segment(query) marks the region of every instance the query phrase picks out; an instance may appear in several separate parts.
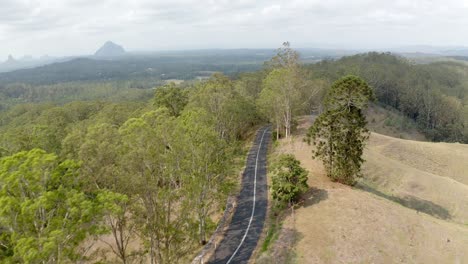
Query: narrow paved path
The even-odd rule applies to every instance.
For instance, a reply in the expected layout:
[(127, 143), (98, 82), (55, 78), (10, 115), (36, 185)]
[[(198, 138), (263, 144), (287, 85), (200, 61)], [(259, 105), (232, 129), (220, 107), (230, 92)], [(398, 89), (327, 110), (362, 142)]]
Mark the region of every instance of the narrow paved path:
[(225, 234), (224, 238), (218, 246), (213, 257), (209, 262), (213, 264), (243, 263), (247, 263), (256, 247), (263, 228), (267, 210), (267, 183), (266, 174), (267, 152), (268, 147), (271, 136), (270, 127), (264, 127), (258, 131), (253, 145), (248, 156), (245, 170), (243, 174), (241, 190), (237, 199), (237, 206), (234, 213), (229, 227)]

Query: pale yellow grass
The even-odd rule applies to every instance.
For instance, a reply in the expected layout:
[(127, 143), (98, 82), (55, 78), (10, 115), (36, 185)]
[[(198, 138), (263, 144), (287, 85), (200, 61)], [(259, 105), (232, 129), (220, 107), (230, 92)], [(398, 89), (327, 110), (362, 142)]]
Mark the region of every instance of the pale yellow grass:
[(363, 165), (364, 182), (383, 192), (399, 197), (412, 196), (422, 200), (429, 201), (446, 209), (451, 216), (451, 220), (463, 224), (468, 224), (468, 145), (452, 143), (432, 143), (398, 139), (373, 133), (368, 144), (364, 157), (367, 162)]
[[(306, 130), (311, 124), (310, 117), (305, 117), (300, 120), (299, 130), (292, 140), (282, 142), (276, 152), (283, 153), (293, 153), (310, 173), (309, 183), (311, 190), (307, 196), (304, 205), (296, 210), (294, 215), (287, 218), (283, 227), (296, 229), (299, 237), (295, 248), (298, 263), (468, 263), (468, 225), (466, 225), (468, 208), (467, 169), (467, 146), (459, 144), (430, 143), (401, 140), (373, 133), (365, 154), (366, 162), (364, 169), (365, 176), (362, 183), (371, 186), (381, 195), (331, 182), (325, 175), (321, 162), (311, 158), (311, 147), (302, 141)], [(387, 197), (404, 197), (408, 195), (425, 202), (427, 201), (446, 209), (451, 216), (447, 219), (441, 219), (401, 205)]]

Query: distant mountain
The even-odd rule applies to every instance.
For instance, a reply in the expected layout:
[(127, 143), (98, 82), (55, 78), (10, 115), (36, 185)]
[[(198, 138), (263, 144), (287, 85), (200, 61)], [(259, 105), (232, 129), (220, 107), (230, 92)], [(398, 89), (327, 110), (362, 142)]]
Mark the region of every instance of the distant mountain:
[(434, 46), (426, 45), (413, 45), (409, 46), (405, 46), (393, 48), (388, 49), (389, 51), (397, 53), (410, 53), (417, 54), (415, 53), (422, 54), (442, 54), (441, 50), (445, 49), (443, 48)]
[[(14, 69), (18, 69), (20, 64), (23, 64), (20, 70), (2, 70), (2, 64), (0, 64), (0, 86), (15, 83), (26, 83), (36, 85), (45, 85), (63, 82), (86, 81), (101, 81), (150, 79), (155, 80), (182, 79), (189, 80), (208, 77), (214, 72), (222, 72), (227, 75), (233, 76), (243, 72), (255, 71), (261, 68), (264, 62), (269, 60), (276, 54), (273, 49), (213, 49), (207, 50), (163, 51), (150, 53), (140, 53), (124, 52), (124, 56), (105, 57), (91, 56), (56, 58), (42, 57), (40, 62), (44, 62), (41, 67), (32, 67), (33, 62), (40, 61), (35, 59), (26, 66), (26, 61), (19, 60)], [(334, 59), (349, 54), (344, 51), (320, 49), (299, 49), (305, 63), (315, 62), (324, 59)], [(48, 60), (46, 65), (45, 60)]]
[(23, 57), (19, 59), (15, 59), (12, 55), (9, 55), (6, 61), (2, 62), (0, 62), (0, 73), (7, 72), (15, 71), (16, 70), (32, 68), (41, 66), (57, 62), (70, 60), (70, 58), (58, 58), (50, 57), (32, 58), (34, 57), (28, 55)]
[(444, 55), (453, 56), (468, 56), (468, 48), (458, 48), (454, 49), (450, 49), (446, 50), (443, 51)]
[(96, 51), (94, 55), (98, 57), (111, 57), (122, 56), (126, 54), (126, 52), (123, 47), (114, 43), (110, 41), (107, 41), (103, 46)]
[(458, 46), (436, 46), (421, 45), (417, 46), (406, 46), (394, 48), (388, 50), (395, 53), (404, 54), (418, 54), (421, 56), (468, 56), (468, 47)]
[(6, 64), (11, 64), (9, 65), (14, 64), (17, 62), (13, 57), (12, 55), (9, 55), (6, 62), (3, 63)]
[(230, 51), (215, 50), (217, 51), (192, 51), (188, 52), (134, 55), (127, 52), (125, 56), (109, 57), (99, 57), (95, 56), (76, 58), (63, 62), (58, 62), (39, 67), (0, 73), (0, 86), (15, 83), (25, 83), (35, 85), (46, 85), (64, 82), (87, 81), (109, 81), (146, 79), (157, 80), (180, 79), (189, 80), (201, 77), (208, 77), (215, 72), (222, 72), (230, 76), (245, 72), (255, 71), (261, 68), (264, 62), (272, 57), (268, 55), (255, 55), (259, 53), (265, 53), (269, 50), (243, 51), (238, 50)]

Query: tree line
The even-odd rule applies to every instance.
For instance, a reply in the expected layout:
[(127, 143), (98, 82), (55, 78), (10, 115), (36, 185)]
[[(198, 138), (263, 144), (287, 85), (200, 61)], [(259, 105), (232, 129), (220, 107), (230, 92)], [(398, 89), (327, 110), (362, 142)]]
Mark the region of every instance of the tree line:
[(373, 52), (365, 54), (361, 54), (343, 58), (335, 61), (325, 61), (307, 66), (310, 78), (324, 78), (332, 82), (347, 74), (351, 74), (362, 77), (375, 89), (375, 93), (379, 103), (395, 108), (416, 122), (423, 133), (430, 139), (436, 141), (461, 142), (468, 142), (468, 66), (460, 63), (450, 62), (440, 62), (428, 64), (415, 64), (404, 58), (388, 53), (380, 53)]

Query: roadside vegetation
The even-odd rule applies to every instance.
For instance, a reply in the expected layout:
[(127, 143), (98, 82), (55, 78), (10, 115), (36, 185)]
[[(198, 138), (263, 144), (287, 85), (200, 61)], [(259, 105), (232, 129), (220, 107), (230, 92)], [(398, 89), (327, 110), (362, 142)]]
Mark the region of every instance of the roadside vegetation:
[[(43, 104), (17, 105), (2, 113), (0, 132), (1, 159), (0, 182), (0, 226), (1, 242), (0, 253), (4, 262), (45, 263), (62, 263), (92, 260), (93, 244), (99, 244), (104, 253), (94, 259), (126, 263), (144, 260), (153, 263), (169, 263), (184, 262), (198, 247), (206, 242), (215, 226), (211, 217), (220, 211), (227, 196), (236, 184), (234, 168), (246, 134), (260, 121), (253, 102), (237, 92), (235, 82), (223, 75), (219, 74), (189, 88), (170, 85), (156, 89), (155, 99), (132, 102), (74, 102), (63, 105)], [(104, 241), (100, 239), (106, 233), (113, 239)], [(68, 196), (70, 201), (61, 199)]]
[(307, 182), (308, 176), (308, 172), (300, 166), (300, 162), (292, 155), (284, 154), (279, 156), (277, 161), (275, 162), (270, 170), (272, 170), (271, 189), (271, 194), (274, 201), (278, 203), (277, 206), (281, 207), (286, 205), (291, 206), (299, 200), (300, 196), (308, 190), (308, 186)]
[[(467, 142), (467, 101), (468, 78), (459, 72), (466, 66), (450, 63), (413, 65), (401, 58), (388, 54), (369, 53), (310, 65), (303, 65), (297, 52), (286, 42), (260, 71), (239, 74), (234, 78), (217, 72), (206, 80), (171, 84), (144, 78), (128, 79), (125, 83), (112, 79), (107, 82), (61, 82), (50, 84), (21, 83), (18, 73), (13, 74), (18, 83), (9, 83), (0, 87), (1, 116), (0, 121), (0, 256), (2, 263), (74, 263), (79, 262), (126, 263), (178, 263), (187, 262), (209, 239), (227, 197), (236, 188), (236, 161), (240, 160), (247, 137), (258, 125), (272, 123), (274, 130), (274, 139), (292, 141), (298, 116), (319, 113), (306, 138), (316, 146), (314, 156), (322, 159), (329, 177), (337, 182), (353, 185), (361, 174), (364, 147), (369, 135), (366, 125), (365, 112), (370, 100), (394, 109), (415, 122), (420, 130), (431, 140)], [(267, 251), (277, 238), (290, 237), (291, 233), (283, 232), (280, 215), (299, 202), (308, 191), (308, 174), (297, 158), (291, 155), (282, 155), (271, 166), (271, 194), (276, 206), (272, 212), (271, 233), (267, 233), (263, 249)], [(155, 90), (145, 88), (158, 85)], [(41, 81), (44, 76), (33, 76)]]

